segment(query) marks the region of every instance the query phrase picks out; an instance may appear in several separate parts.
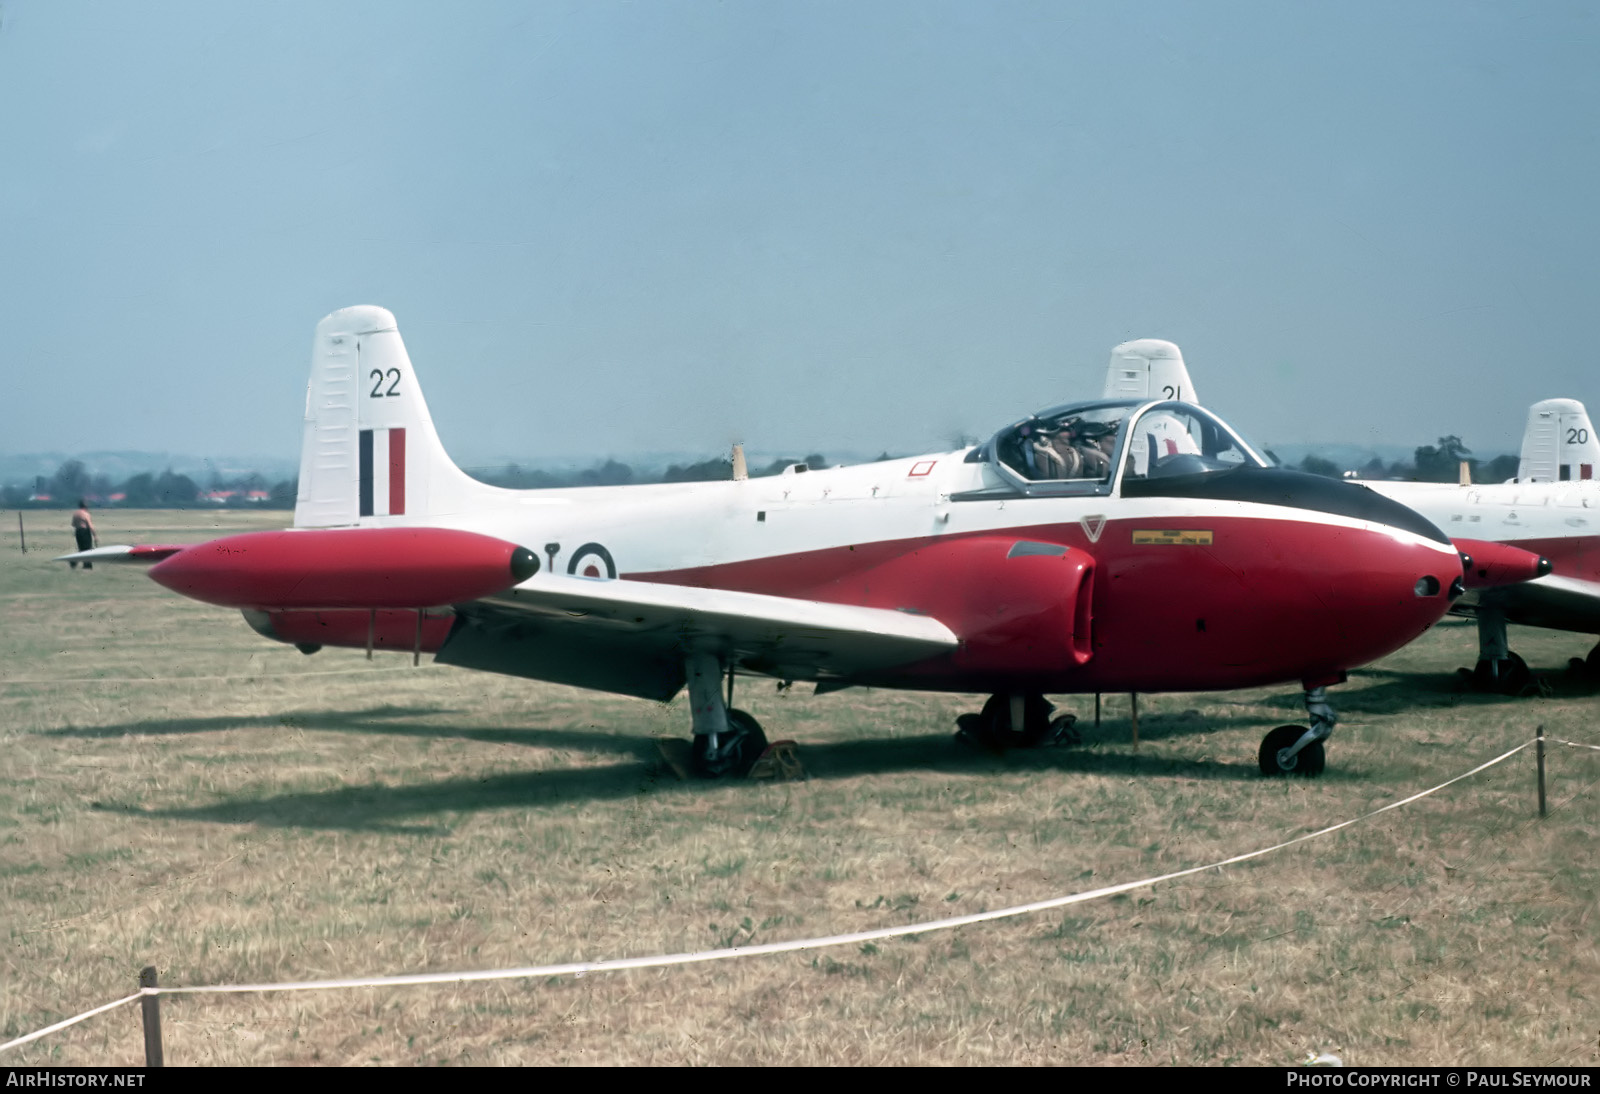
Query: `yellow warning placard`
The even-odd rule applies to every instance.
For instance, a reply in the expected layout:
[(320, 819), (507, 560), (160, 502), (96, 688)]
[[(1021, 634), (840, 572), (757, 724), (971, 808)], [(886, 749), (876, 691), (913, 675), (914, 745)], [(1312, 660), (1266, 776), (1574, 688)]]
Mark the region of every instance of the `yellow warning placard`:
[(1132, 534), (1132, 542), (1136, 545), (1211, 545), (1213, 541), (1213, 532), (1209, 530), (1134, 530)]

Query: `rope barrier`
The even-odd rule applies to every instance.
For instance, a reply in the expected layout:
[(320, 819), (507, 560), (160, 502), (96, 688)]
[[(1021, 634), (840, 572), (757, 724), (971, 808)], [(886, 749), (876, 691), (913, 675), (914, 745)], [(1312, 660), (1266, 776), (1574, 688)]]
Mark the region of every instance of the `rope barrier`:
[(591, 973), (667, 967), (838, 946), (915, 935), (1025, 915), (1104, 898), (1255, 859), (1359, 824), (1427, 797), (1499, 764), (1536, 743), (1529, 740), (1451, 779), (1357, 817), (1273, 845), (1207, 864), (1125, 883), (1001, 909), (907, 925), (814, 938), (676, 954), (488, 970), (363, 977), (275, 983), (153, 987), (0, 1046), (1, 1052), (146, 995), (181, 995), (259, 993), (474, 982), (568, 975), (581, 977)]
[(69, 1027), (82, 1021), (139, 999), (145, 992), (142, 990), (124, 998), (111, 1002), (0, 1045), (0, 1052), (29, 1043), (49, 1034)]

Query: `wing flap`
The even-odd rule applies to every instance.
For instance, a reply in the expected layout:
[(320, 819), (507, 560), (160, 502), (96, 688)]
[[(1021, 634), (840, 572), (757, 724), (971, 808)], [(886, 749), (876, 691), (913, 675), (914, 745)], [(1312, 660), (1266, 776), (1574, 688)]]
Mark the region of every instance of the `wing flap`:
[(597, 580), (541, 574), (510, 590), (456, 608), (461, 621), (437, 657), (440, 661), (654, 698), (668, 698), (682, 686), (682, 657), (693, 648), (714, 649), (748, 672), (799, 680), (846, 679), (859, 673), (914, 662), (956, 649), (959, 638), (935, 618), (902, 612), (759, 594), (627, 580)]

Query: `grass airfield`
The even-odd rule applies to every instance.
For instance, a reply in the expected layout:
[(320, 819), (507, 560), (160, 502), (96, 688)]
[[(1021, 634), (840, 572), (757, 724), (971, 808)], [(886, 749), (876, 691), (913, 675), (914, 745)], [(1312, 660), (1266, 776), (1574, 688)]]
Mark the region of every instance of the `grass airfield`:
[[(1063, 700), (1083, 718), (1083, 746), (991, 757), (953, 743), (954, 718), (980, 698), (852, 690), (818, 698), (741, 679), (736, 700), (778, 737), (798, 739), (809, 782), (680, 783), (658, 761), (656, 738), (688, 735), (686, 705), (644, 702), (331, 648), (311, 657), (255, 636), (237, 613), (179, 599), (128, 566), (73, 572), (48, 558), (72, 549), (64, 513), (27, 513), (29, 554), (19, 553), (14, 513), (0, 541), (0, 921), (7, 945), (0, 983), (0, 1041), (132, 992), (146, 963), (170, 986), (493, 968), (677, 952), (863, 930), (1013, 905), (1205, 864), (1347, 819), (1456, 775), (1545, 729), (1553, 736), (1600, 743), (1596, 692), (1564, 677), (1566, 658), (1587, 652), (1586, 636), (1513, 629), (1512, 644), (1549, 683), (1548, 694), (1515, 700), (1460, 692), (1453, 670), (1476, 659), (1476, 628), (1451, 621), (1331, 693), (1341, 717), (1321, 780), (1262, 780), (1255, 752), (1267, 729), (1302, 718), (1298, 688), (1140, 697), (1140, 747), (1131, 747), (1126, 696), (1107, 697), (1102, 728), (1092, 730), (1093, 697)], [(1360, 1065), (1600, 1064), (1600, 753), (1554, 746), (1548, 756), (1550, 817), (1538, 820), (1532, 748), (1478, 777), (1374, 821), (1253, 862), (1058, 911), (871, 945), (576, 978), (281, 994), (162, 998), (168, 1064), (1290, 1064), (1324, 1050)], [(0, 1064), (120, 1065), (143, 1063), (138, 1006), (130, 1005), (6, 1054)], [(99, 512), (102, 543), (185, 541), (285, 523), (288, 514)]]

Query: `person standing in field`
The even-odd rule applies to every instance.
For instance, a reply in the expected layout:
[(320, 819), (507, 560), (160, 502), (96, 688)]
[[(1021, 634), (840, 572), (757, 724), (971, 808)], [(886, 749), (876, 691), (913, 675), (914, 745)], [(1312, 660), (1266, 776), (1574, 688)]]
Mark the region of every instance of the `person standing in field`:
[[(78, 551), (84, 551), (98, 545), (98, 537), (88, 510), (86, 500), (81, 497), (78, 501), (78, 508), (72, 513), (71, 524), (75, 535)], [(84, 561), (84, 570), (92, 569), (92, 562)], [(76, 569), (78, 562), (69, 562), (71, 568)]]

